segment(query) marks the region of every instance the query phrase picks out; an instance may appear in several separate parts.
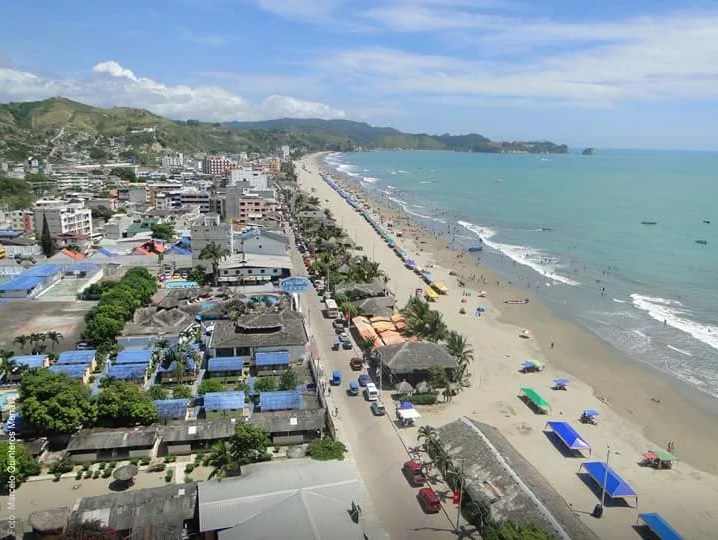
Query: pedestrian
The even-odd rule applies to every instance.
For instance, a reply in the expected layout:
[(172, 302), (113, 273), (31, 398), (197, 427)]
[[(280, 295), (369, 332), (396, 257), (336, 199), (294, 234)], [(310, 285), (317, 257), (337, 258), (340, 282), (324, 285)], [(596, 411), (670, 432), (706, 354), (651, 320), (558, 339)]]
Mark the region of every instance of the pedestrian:
[(552, 349), (554, 349), (555, 345), (554, 341), (553, 343), (552, 341), (550, 347)]
[(339, 415), (339, 411), (338, 407), (335, 407), (335, 417), (338, 417)]
[(327, 387), (327, 394), (330, 395), (331, 393), (331, 387), (329, 387), (331, 386)]

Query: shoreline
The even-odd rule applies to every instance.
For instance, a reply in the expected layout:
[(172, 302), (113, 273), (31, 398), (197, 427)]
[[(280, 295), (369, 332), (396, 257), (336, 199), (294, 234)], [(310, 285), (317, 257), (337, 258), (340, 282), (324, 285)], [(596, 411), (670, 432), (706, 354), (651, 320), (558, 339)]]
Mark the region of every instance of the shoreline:
[[(320, 169), (330, 173), (346, 190), (359, 193), (384, 215), (391, 215), (393, 220), (403, 224), (410, 224), (425, 236), (424, 251), (432, 253), (440, 266), (462, 266), (459, 276), (483, 275), (488, 283), (480, 286), (475, 281), (465, 280), (467, 289), (491, 291), (497, 289), (493, 283), (501, 281), (500, 292), (507, 298), (530, 298), (529, 304), (516, 306), (492, 301), (497, 312), (496, 321), (522, 328), (532, 327), (541, 352), (548, 363), (582, 380), (589, 381), (596, 397), (626, 418), (638, 423), (644, 436), (664, 447), (670, 441), (677, 443), (676, 449), (683, 461), (712, 474), (718, 474), (718, 467), (709, 448), (718, 447), (718, 399), (693, 387), (683, 381), (630, 357), (576, 322), (564, 319), (548, 307), (533, 291), (518, 286), (505, 284), (506, 277), (490, 267), (473, 259), (456, 262), (457, 251), (431, 230), (415, 222), (411, 216), (400, 209), (388, 206), (346, 175), (326, 165), (322, 160), (327, 153), (317, 154)], [(629, 371), (631, 380), (642, 379), (642, 385), (627, 399), (613, 379), (616, 370)], [(701, 436), (707, 444), (702, 448), (680, 443), (695, 438), (695, 431), (702, 429)], [(551, 350), (551, 341), (559, 345)], [(551, 333), (560, 337), (549, 338)]]
[[(718, 477), (712, 449), (718, 442), (718, 420), (693, 404), (699, 398), (685, 399), (686, 390), (627, 358), (575, 323), (560, 319), (524, 288), (510, 286), (494, 271), (473, 259), (453, 251), (439, 235), (422, 227), (401, 210), (389, 207), (369, 194), (357, 183), (340, 179), (341, 173), (323, 164), (321, 154), (309, 156), (300, 161), (299, 187), (319, 198), (321, 207), (330, 208), (348, 235), (365, 248), (363, 254), (377, 261), (390, 278), (389, 287), (401, 307), (417, 287), (427, 288), (423, 281), (400, 260), (357, 211), (350, 207), (318, 174), (319, 170), (328, 171), (341, 187), (361, 198), (373, 215), (405, 232), (400, 243), (422, 268), (430, 267), (436, 279), (450, 288), (431, 308), (441, 312), (448, 327), (467, 337), (474, 350), (471, 385), (450, 402), (421, 408), (422, 425), (442, 425), (465, 415), (496, 427), (526, 459), (532, 463), (588, 526), (602, 537), (635, 538), (636, 508), (611, 506), (602, 521), (590, 517), (597, 495), (576, 473), (580, 460), (568, 457), (544, 431), (546, 420), (561, 419), (572, 423), (594, 448), (593, 460), (605, 460), (608, 445), (619, 458), (611, 458), (611, 466), (640, 493), (641, 509), (660, 512), (688, 537), (710, 537), (713, 523), (718, 519), (710, 502), (718, 496)], [(637, 466), (641, 454), (651, 449), (665, 449), (670, 440), (680, 461), (677, 469), (658, 471)], [(520, 388), (529, 385), (550, 401), (553, 411), (548, 415), (535, 414), (516, 398)], [(529, 357), (545, 361), (546, 370), (533, 374), (518, 374), (519, 364)], [(579, 424), (578, 417), (586, 407), (600, 410), (598, 426)], [(553, 378), (572, 375), (569, 392), (551, 391)], [(526, 305), (503, 304), (505, 298), (531, 298)], [(487, 309), (479, 318), (471, 315), (477, 302)], [(522, 328), (531, 330), (532, 339), (519, 339)], [(461, 290), (456, 281), (463, 274), (467, 289)], [(467, 279), (472, 274), (485, 277), (486, 283)], [(475, 290), (486, 290), (487, 298), (477, 298)], [(459, 315), (459, 307), (466, 307), (467, 314)], [(465, 305), (467, 291), (474, 291)]]

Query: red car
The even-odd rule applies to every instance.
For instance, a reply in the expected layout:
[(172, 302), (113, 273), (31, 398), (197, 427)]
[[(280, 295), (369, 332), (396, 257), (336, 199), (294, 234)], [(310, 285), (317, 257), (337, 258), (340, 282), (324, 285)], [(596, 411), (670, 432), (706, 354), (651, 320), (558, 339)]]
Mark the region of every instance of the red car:
[(420, 464), (413, 460), (411, 460), (404, 463), (402, 470), (405, 475), (410, 483), (414, 486), (423, 486), (426, 482), (426, 478)]
[(349, 364), (350, 364), (350, 368), (354, 371), (361, 371), (363, 368), (363, 362), (361, 358), (355, 357), (350, 359)]
[(421, 505), (426, 513), (437, 513), (441, 511), (441, 502), (435, 491), (429, 487), (422, 487), (419, 491), (417, 496)]

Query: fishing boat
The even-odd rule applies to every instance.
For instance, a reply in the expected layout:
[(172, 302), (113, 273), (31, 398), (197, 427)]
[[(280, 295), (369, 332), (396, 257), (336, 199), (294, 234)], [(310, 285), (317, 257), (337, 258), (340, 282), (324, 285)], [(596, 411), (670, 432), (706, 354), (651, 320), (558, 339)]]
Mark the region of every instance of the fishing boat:
[(641, 224), (644, 225), (656, 225), (657, 223), (657, 221), (641, 221)]
[(705, 224), (710, 224), (711, 222), (710, 220), (704, 219), (703, 222)]
[(695, 240), (695, 243), (703, 245), (707, 245), (708, 244), (707, 240)]

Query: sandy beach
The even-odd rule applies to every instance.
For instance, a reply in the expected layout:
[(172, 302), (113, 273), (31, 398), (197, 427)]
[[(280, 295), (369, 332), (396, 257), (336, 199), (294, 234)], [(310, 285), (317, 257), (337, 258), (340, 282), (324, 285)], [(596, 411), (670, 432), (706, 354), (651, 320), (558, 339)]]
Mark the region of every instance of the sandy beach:
[[(660, 512), (686, 538), (713, 538), (718, 518), (713, 502), (718, 499), (718, 467), (712, 450), (718, 446), (718, 417), (709, 413), (715, 404), (695, 395), (686, 387), (636, 365), (577, 325), (558, 319), (524, 288), (512, 287), (484, 266), (448, 248), (444, 239), (421, 229), (404, 214), (369, 198), (354, 182), (341, 184), (367, 202), (374, 216), (402, 233), (402, 245), (421, 267), (431, 267), (432, 274), (450, 290), (431, 306), (441, 312), (448, 327), (468, 337), (475, 351), (471, 385), (450, 403), (422, 408), (423, 425), (440, 425), (465, 415), (496, 426), (554, 487), (585, 523), (603, 538), (638, 538), (634, 528), (638, 512)], [(323, 208), (330, 208), (339, 224), (390, 277), (389, 286), (401, 307), (417, 288), (427, 288), (417, 275), (407, 269), (359, 213), (349, 206), (320, 176), (320, 155), (306, 157), (297, 164), (300, 187), (318, 197)], [(543, 431), (547, 420), (569, 421), (593, 447), (592, 460), (605, 461), (609, 444), (613, 452), (609, 464), (638, 492), (639, 506), (609, 505), (601, 520), (589, 516), (601, 493), (594, 483), (576, 474), (583, 459), (566, 456)], [(670, 440), (680, 461), (673, 470), (656, 470), (639, 467), (640, 455), (650, 449), (664, 449)], [(550, 415), (537, 415), (517, 397), (522, 386), (532, 387), (552, 404)], [(545, 361), (546, 369), (541, 373), (519, 374), (520, 363), (529, 358)], [(586, 407), (601, 411), (597, 426), (579, 424), (578, 417)], [(552, 380), (557, 377), (571, 378), (569, 391), (552, 391)], [(504, 304), (504, 300), (529, 297), (531, 301), (523, 305)], [(473, 313), (478, 305), (487, 309), (479, 318)], [(522, 329), (530, 330), (531, 339), (519, 338)], [(466, 289), (459, 288), (457, 278), (464, 278)], [(480, 290), (486, 291), (486, 298), (477, 297)], [(467, 314), (458, 313), (462, 306)]]

